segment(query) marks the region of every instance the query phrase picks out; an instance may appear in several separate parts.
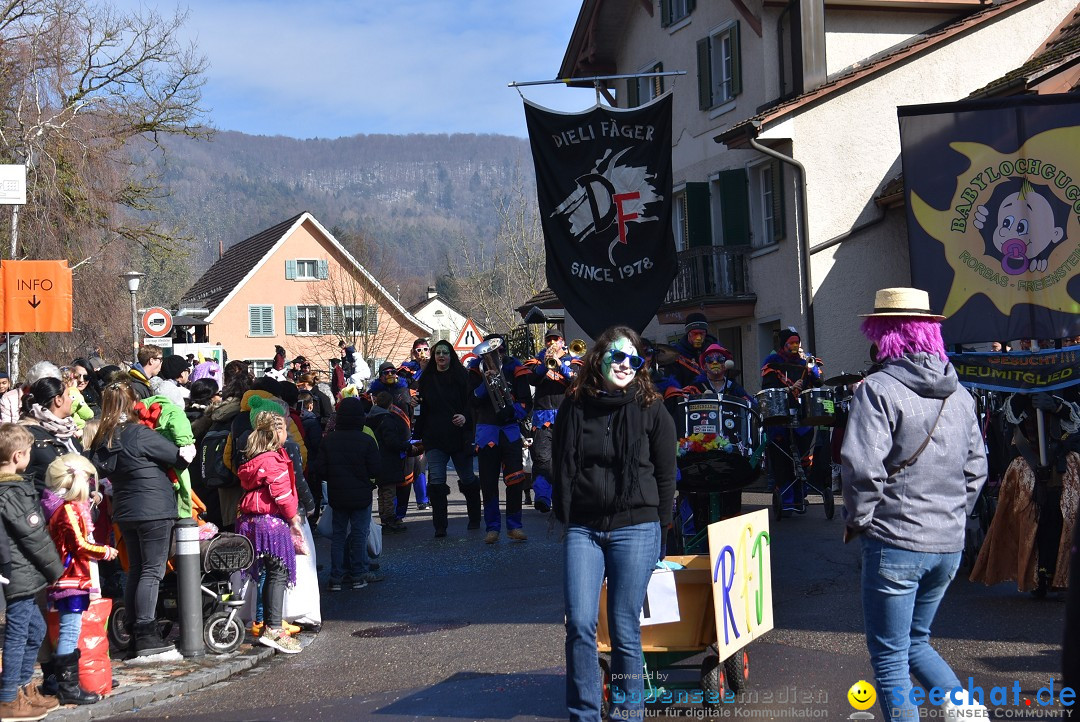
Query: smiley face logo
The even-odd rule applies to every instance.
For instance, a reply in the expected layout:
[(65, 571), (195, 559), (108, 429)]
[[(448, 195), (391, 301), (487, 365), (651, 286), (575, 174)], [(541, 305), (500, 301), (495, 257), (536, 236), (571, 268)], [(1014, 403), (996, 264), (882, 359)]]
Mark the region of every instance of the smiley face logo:
[(864, 680), (858, 680), (848, 691), (847, 697), (851, 706), (857, 710), (867, 710), (875, 704), (876, 700), (876, 690), (872, 685)]

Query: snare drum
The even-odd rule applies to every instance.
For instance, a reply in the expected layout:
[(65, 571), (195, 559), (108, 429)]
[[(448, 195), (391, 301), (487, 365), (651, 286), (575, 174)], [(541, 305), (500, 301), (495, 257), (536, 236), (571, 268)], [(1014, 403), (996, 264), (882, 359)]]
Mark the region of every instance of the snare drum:
[(835, 403), (832, 388), (826, 387), (814, 389), (806, 389), (800, 393), (800, 419), (802, 424), (806, 426), (833, 426), (836, 422)]
[(683, 401), (678, 404), (678, 411), (676, 415), (677, 429), (680, 438), (686, 438), (696, 434), (724, 434), (722, 422), (722, 402), (715, 396), (705, 396)]
[(789, 424), (789, 403), (790, 393), (784, 388), (771, 388), (759, 391), (755, 396), (758, 403), (763, 425), (767, 426), (784, 425)]

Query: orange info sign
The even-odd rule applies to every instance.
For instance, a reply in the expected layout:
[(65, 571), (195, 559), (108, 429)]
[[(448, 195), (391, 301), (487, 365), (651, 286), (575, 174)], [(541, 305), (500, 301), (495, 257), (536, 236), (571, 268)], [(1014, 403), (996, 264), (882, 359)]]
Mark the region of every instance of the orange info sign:
[(0, 281), (2, 285), (0, 296), (0, 318), (3, 324), (0, 331), (13, 333), (50, 332), (72, 332), (72, 272), (65, 260), (11, 261), (4, 260), (0, 265)]

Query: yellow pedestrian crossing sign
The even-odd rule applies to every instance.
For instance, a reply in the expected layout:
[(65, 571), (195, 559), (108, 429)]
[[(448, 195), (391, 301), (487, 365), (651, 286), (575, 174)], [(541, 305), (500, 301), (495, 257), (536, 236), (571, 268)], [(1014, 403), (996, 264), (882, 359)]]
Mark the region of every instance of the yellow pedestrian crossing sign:
[(454, 347), (455, 351), (462, 351), (471, 352), (474, 347), (483, 341), (483, 337), (473, 320), (467, 319), (465, 324), (454, 343)]

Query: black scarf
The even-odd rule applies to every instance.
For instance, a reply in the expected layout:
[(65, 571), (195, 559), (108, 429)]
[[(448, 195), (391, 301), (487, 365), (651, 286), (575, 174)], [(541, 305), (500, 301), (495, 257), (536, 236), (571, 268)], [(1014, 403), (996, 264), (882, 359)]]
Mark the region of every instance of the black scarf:
[(580, 444), (585, 405), (611, 415), (612, 437), (619, 469), (616, 474), (616, 488), (615, 513), (630, 508), (631, 502), (639, 487), (638, 462), (641, 445), (645, 442), (644, 413), (636, 394), (598, 392), (594, 395), (586, 392), (581, 397), (584, 403), (571, 403), (569, 414), (556, 425), (556, 432), (560, 438), (560, 446), (563, 452), (560, 462), (560, 472), (569, 487), (564, 509), (568, 509), (573, 493), (573, 487), (581, 467), (583, 451)]

